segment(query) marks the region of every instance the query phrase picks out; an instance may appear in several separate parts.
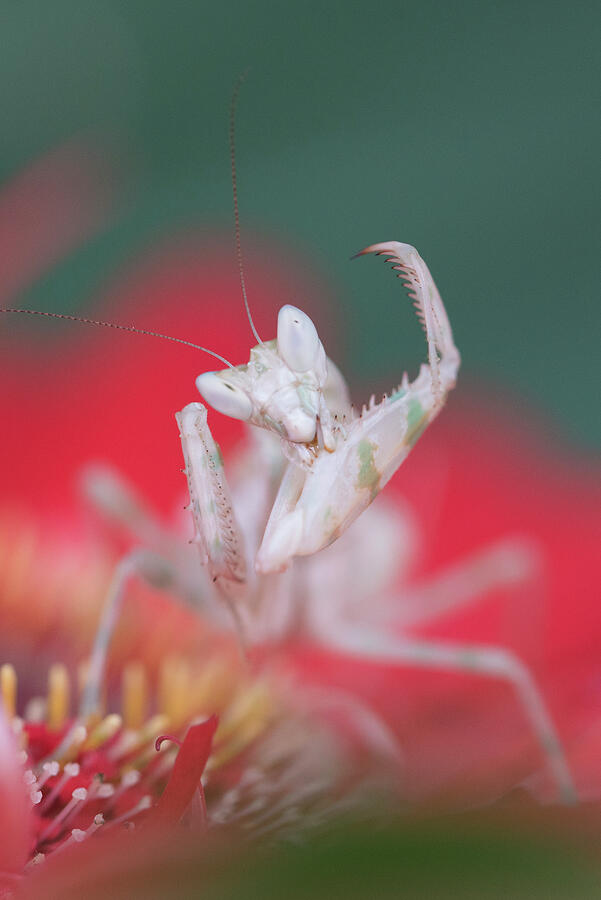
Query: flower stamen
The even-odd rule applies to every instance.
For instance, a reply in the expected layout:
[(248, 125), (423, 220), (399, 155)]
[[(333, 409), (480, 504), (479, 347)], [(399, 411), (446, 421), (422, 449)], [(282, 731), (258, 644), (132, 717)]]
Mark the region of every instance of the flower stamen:
[(60, 772), (60, 764), (54, 760), (42, 764), (42, 774), (37, 779), (37, 785), (40, 790), (43, 788), (49, 778), (54, 777)]
[(51, 807), (54, 802), (61, 793), (63, 789), (69, 780), (79, 775), (80, 771), (80, 767), (78, 763), (67, 763), (64, 767), (62, 776), (44, 800), (41, 809), (45, 811)]
[(118, 714), (108, 714), (92, 731), (83, 745), (82, 750), (87, 751), (96, 749), (101, 746), (115, 736), (122, 727), (122, 717)]
[(112, 820), (112, 821), (106, 825), (111, 828), (117, 826), (130, 823), (132, 819), (140, 813), (148, 809), (152, 806), (152, 799), (150, 795), (144, 795), (136, 805), (131, 810)]
[(17, 676), (14, 667), (10, 664), (3, 664), (0, 668), (0, 695), (5, 713), (8, 719), (12, 719), (16, 713), (17, 689)]
[(48, 675), (47, 708), (47, 720), (48, 726), (51, 730), (58, 731), (64, 727), (69, 717), (70, 705), (70, 681), (66, 666), (60, 663), (55, 663), (50, 667)]
[(38, 841), (42, 843), (47, 840), (60, 829), (73, 814), (76, 809), (88, 799), (88, 789), (81, 787), (73, 790), (70, 800), (56, 816), (52, 820), (46, 828), (39, 834)]
[(148, 682), (144, 666), (138, 661), (132, 661), (125, 666), (122, 677), (122, 709), (123, 721), (126, 728), (137, 730), (141, 728), (146, 718), (148, 706)]

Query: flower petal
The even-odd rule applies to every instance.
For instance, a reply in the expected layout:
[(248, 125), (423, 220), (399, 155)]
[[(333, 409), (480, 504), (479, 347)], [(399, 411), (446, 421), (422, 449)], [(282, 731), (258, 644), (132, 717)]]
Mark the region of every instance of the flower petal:
[(204, 722), (190, 727), (179, 751), (168, 783), (149, 820), (154, 825), (166, 825), (177, 824), (193, 799), (211, 751), (213, 738), (217, 727), (218, 721), (216, 716), (212, 716)]
[(14, 734), (1, 708), (0, 709), (0, 897), (2, 893), (2, 886), (9, 873), (20, 873), (27, 859), (30, 850), (31, 826), (31, 805), (28, 801), (27, 794), (23, 778), (23, 767), (20, 762)]

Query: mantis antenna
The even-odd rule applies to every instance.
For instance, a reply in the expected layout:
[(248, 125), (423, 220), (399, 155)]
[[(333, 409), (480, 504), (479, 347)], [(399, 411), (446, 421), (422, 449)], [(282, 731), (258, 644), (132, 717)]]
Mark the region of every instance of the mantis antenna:
[(16, 308), (0, 308), (0, 313), (19, 313), (42, 316), (80, 322), (86, 324), (116, 329), (159, 338), (189, 346), (211, 355), (225, 364), (230, 368), (235, 368), (229, 361), (219, 354), (209, 349), (186, 340), (129, 325), (125, 325), (97, 320), (65, 314), (55, 313), (36, 310)]
[(230, 108), (229, 129), (229, 136), (232, 186), (235, 223), (235, 236), (236, 250), (242, 293), (247, 316), (254, 336), (259, 344), (264, 344), (255, 327), (251, 314), (247, 296), (243, 266), (240, 232), (239, 211), (238, 203), (235, 150), (235, 117), (238, 98), (240, 89), (248, 74), (248, 68), (238, 78), (233, 91)]

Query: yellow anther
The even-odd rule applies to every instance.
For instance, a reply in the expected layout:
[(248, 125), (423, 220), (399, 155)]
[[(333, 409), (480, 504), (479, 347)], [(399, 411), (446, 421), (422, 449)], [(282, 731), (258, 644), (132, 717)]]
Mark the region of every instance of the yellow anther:
[(122, 719), (120, 715), (116, 714), (109, 714), (92, 730), (83, 747), (84, 750), (91, 750), (96, 749), (109, 740), (122, 728)]
[(5, 713), (8, 718), (12, 718), (16, 713), (17, 687), (17, 676), (14, 667), (10, 664), (3, 664), (0, 668), (0, 694)]
[[(130, 756), (129, 765), (140, 771), (144, 769), (148, 763), (156, 759), (155, 741), (157, 737), (174, 726), (165, 715), (157, 715), (149, 719), (138, 732), (124, 732), (123, 738), (132, 738), (127, 747), (127, 752)], [(171, 752), (165, 744), (167, 753)]]
[(145, 720), (148, 704), (148, 686), (145, 668), (140, 662), (130, 662), (124, 669), (122, 679), (122, 708), (124, 727), (132, 729), (140, 729)]
[(170, 704), (170, 698), (174, 673), (177, 666), (177, 660), (170, 657), (162, 660), (159, 671), (157, 690), (157, 703), (160, 714), (167, 716), (167, 710)]
[(61, 743), (61, 752), (55, 752), (55, 757), (59, 763), (64, 763), (74, 761), (77, 757), (88, 736), (88, 729), (83, 724), (79, 723), (73, 725), (65, 737), (66, 742), (64, 746)]
[(215, 736), (215, 741), (218, 748), (209, 761), (209, 769), (213, 769), (227, 762), (246, 747), (263, 732), (274, 712), (273, 699), (266, 685), (259, 683), (240, 692), (232, 706), (221, 722)]
[(161, 666), (159, 674), (158, 699), (159, 711), (168, 718), (171, 726), (176, 728), (186, 720), (190, 706), (190, 687), (191, 681), (189, 664), (185, 659), (169, 658)]
[(141, 743), (145, 743), (152, 740), (153, 741), (163, 732), (164, 732), (169, 723), (168, 718), (164, 715), (158, 714), (149, 719), (140, 730), (139, 734)]
[(141, 726), (140, 730), (124, 729), (110, 750), (110, 757), (117, 760), (127, 756), (128, 764), (136, 768), (136, 759), (132, 756), (139, 753), (150, 744), (154, 752), (154, 742), (159, 735), (169, 730), (169, 722), (166, 716), (156, 714)]
[(194, 715), (221, 713), (231, 701), (237, 686), (236, 682), (237, 674), (233, 667), (227, 664), (224, 658), (220, 657), (208, 661), (201, 671), (192, 677), (189, 696), (189, 712)]
[(223, 718), (215, 736), (216, 740), (225, 740), (251, 723), (259, 721), (263, 724), (269, 716), (273, 709), (273, 700), (266, 685), (259, 682), (241, 690)]
[[(101, 722), (106, 711), (107, 702), (106, 701), (106, 690), (102, 689), (99, 704), (95, 712), (91, 715), (86, 723), (89, 731)], [(78, 665), (77, 670), (77, 681), (79, 696), (82, 696), (86, 687), (89, 669), (89, 661), (86, 660)]]
[(47, 716), (48, 728), (55, 730), (61, 730), (68, 719), (70, 707), (70, 681), (66, 666), (60, 663), (56, 663), (50, 667), (48, 675)]

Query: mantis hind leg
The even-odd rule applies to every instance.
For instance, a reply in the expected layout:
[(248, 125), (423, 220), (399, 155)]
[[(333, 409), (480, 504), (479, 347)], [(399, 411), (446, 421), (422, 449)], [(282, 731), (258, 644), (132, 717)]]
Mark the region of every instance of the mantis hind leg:
[(328, 641), (344, 652), (363, 658), (432, 670), (466, 672), (503, 681), (512, 687), (535, 735), (557, 789), (559, 800), (567, 805), (576, 802), (577, 796), (571, 773), (556, 728), (538, 687), (528, 667), (511, 651), (492, 645), (475, 645), (399, 637), (362, 628), (342, 628), (332, 642), (332, 635), (328, 635)]
[(121, 612), (126, 589), (130, 579), (139, 573), (143, 555), (141, 551), (134, 550), (121, 558), (117, 564), (109, 587), (96, 634), (88, 669), (86, 680), (79, 707), (79, 718), (84, 722), (99, 709), (106, 670), (107, 659), (110, 646)]
[(510, 590), (533, 584), (534, 578), (540, 575), (541, 569), (540, 555), (536, 544), (524, 537), (517, 535), (495, 541), (453, 564), (404, 589), (402, 593), (389, 607), (395, 612), (388, 615), (388, 622), (393, 624), (397, 630), (433, 621), (444, 615), (478, 602), (489, 592), (502, 588)]

